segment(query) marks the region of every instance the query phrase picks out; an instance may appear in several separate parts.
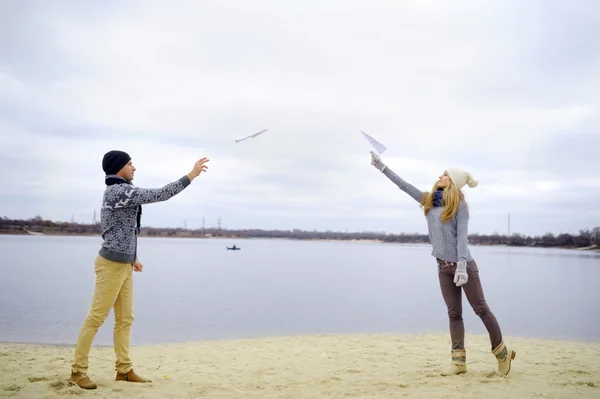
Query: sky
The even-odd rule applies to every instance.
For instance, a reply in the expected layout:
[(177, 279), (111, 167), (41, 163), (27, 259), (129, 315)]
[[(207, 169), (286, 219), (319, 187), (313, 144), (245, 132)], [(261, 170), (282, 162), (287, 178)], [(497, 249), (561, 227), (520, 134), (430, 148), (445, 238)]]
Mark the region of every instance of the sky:
[[(404, 0), (272, 1), (28, 1), (3, 1), (0, 23), (0, 216), (92, 223), (94, 212), (99, 213), (105, 186), (101, 162), (104, 153), (114, 148), (129, 152), (137, 169), (134, 184), (146, 188), (159, 188), (189, 172), (197, 158), (210, 157), (209, 170), (178, 195), (167, 201), (144, 206), (142, 225), (158, 227), (207, 227), (244, 228), (427, 233), (427, 225), (419, 205), (370, 164), (371, 145), (360, 135), (362, 129), (388, 147), (381, 159), (397, 174), (422, 190), (429, 190), (447, 167), (462, 167), (480, 181), (477, 188), (463, 188), (470, 210), (470, 234), (507, 234), (510, 214), (510, 232), (531, 235), (573, 233), (600, 225), (600, 171), (600, 3), (593, 1), (517, 0), (461, 1)], [(234, 140), (268, 128), (264, 135), (235, 144)]]

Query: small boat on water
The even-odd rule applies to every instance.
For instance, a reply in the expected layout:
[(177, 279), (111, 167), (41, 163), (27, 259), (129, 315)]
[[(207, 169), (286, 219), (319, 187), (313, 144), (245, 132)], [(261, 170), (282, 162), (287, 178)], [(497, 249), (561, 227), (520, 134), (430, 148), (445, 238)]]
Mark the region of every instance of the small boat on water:
[(233, 245), (233, 247), (226, 247), (228, 251), (229, 250), (241, 250), (241, 248), (237, 247), (235, 246), (237, 245)]
[(30, 235), (41, 236), (46, 235), (42, 232), (36, 232), (28, 230), (24, 228), (22, 229)]

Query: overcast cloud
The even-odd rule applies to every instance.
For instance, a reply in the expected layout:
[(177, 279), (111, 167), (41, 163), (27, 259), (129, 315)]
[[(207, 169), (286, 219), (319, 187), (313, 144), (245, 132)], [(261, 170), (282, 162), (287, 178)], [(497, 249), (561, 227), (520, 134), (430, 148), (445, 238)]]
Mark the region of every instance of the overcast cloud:
[[(111, 149), (127, 150), (137, 168), (135, 185), (156, 188), (185, 175), (198, 157), (210, 157), (210, 171), (169, 202), (144, 207), (143, 225), (200, 227), (216, 225), (219, 216), (224, 227), (406, 232), (427, 232), (419, 205), (370, 165), (370, 145), (359, 135), (362, 128), (389, 147), (382, 159), (400, 176), (426, 191), (447, 166), (465, 167), (481, 182), (477, 189), (464, 188), (471, 207), (471, 233), (507, 232), (507, 214), (511, 214), (511, 231), (529, 234), (573, 232), (600, 225), (600, 207), (597, 198), (600, 186), (600, 4), (594, 1), (299, 1), (72, 1), (2, 1), (0, 16), (0, 217), (29, 218), (38, 214), (47, 219), (89, 222), (100, 207), (103, 185), (102, 154)], [(235, 144), (233, 140), (263, 129), (270, 130), (259, 138)]]

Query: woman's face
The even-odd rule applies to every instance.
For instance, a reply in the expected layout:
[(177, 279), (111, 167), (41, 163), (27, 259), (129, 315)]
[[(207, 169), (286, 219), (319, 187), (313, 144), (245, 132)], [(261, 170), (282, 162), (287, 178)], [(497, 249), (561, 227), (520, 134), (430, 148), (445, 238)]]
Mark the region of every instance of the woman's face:
[(440, 188), (445, 188), (449, 186), (450, 184), (450, 179), (446, 171), (444, 171), (444, 172), (440, 177), (439, 175), (439, 179), (437, 183), (437, 187)]

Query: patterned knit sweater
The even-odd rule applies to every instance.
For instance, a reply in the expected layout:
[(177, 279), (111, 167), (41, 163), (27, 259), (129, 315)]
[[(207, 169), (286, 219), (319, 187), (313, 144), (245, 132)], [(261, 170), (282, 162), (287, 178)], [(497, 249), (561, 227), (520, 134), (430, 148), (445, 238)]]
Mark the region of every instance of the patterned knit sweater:
[[(465, 201), (461, 200), (457, 211), (454, 217), (443, 224), (440, 218), (444, 208), (441, 206), (431, 208), (426, 217), (428, 228), (430, 241), (433, 247), (431, 255), (445, 261), (453, 262), (462, 261), (468, 262), (473, 260), (468, 247), (468, 229), (469, 213), (467, 205)], [(383, 173), (402, 190), (410, 196), (416, 201), (420, 203), (425, 193), (408, 183), (395, 173), (387, 166)]]
[(166, 201), (179, 193), (191, 183), (187, 175), (174, 182), (168, 184), (161, 188), (151, 189), (139, 188), (129, 184), (115, 184), (106, 187), (103, 197), (103, 204), (101, 210), (101, 222), (103, 242), (99, 254), (107, 259), (117, 262), (126, 263), (133, 263), (137, 258), (137, 217), (139, 205)]

